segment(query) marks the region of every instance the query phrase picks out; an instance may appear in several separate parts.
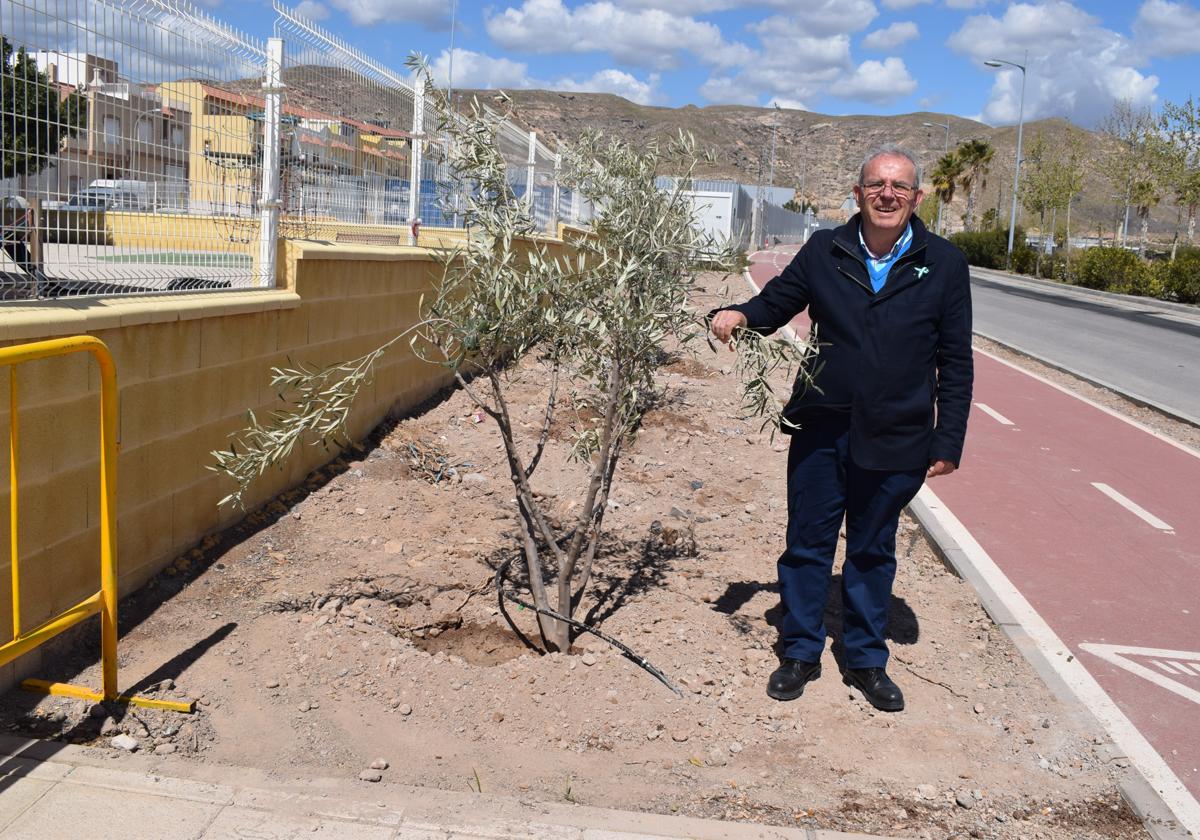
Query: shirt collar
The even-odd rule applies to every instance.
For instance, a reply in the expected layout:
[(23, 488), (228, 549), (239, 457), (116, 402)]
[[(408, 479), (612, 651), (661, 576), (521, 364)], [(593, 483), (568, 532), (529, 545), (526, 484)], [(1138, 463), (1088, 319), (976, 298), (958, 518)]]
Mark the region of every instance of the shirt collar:
[(867, 245), (863, 236), (861, 222), (858, 228), (858, 236), (860, 244), (864, 252), (871, 259), (877, 261), (888, 261), (896, 258), (911, 241), (913, 235), (911, 221), (906, 226), (905, 230), (888, 253), (880, 257), (875, 257)]

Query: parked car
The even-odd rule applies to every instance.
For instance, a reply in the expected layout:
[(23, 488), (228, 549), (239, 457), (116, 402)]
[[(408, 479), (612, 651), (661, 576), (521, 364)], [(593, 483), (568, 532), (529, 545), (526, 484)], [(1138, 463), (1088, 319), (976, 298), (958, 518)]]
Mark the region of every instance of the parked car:
[(153, 209), (154, 185), (149, 182), (126, 179), (98, 179), (92, 181), (87, 188), (71, 197), (63, 209), (76, 211), (85, 210), (111, 210), (148, 211)]

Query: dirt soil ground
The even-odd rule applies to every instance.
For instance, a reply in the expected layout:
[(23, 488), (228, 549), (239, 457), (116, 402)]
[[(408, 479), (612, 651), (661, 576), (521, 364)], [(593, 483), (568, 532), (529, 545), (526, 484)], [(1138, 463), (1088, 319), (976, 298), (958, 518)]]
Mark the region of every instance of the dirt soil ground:
[[(786, 444), (741, 417), (730, 355), (703, 350), (698, 358), (678, 357), (660, 370), (667, 397), (649, 416), (617, 475), (608, 519), (609, 540), (583, 608), (587, 620), (623, 641), (680, 684), (682, 699), (607, 645), (585, 634), (570, 655), (538, 655), (521, 644), (499, 615), (492, 575), (514, 546), (514, 504), (495, 427), (477, 418), (465, 393), (452, 392), (420, 414), (387, 426), (363, 452), (339, 460), (229, 534), (207, 540), (123, 604), (122, 685), (153, 695), (199, 698), (195, 716), (104, 708), (13, 691), (4, 697), (0, 717), (11, 729), (108, 749), (121, 732), (164, 759), (165, 773), (182, 761), (255, 766), (285, 777), (340, 776), (657, 812), (930, 838), (1113, 838), (1145, 836), (1115, 788), (1126, 764), (1055, 699), (979, 605), (973, 589), (945, 569), (914, 522), (903, 520), (898, 539), (899, 568), (891, 617), (892, 674), (906, 691), (908, 706), (901, 714), (878, 713), (850, 694), (839, 678), (839, 577), (835, 574), (828, 610), (831, 639), (823, 676), (797, 701), (781, 704), (765, 696), (780, 612), (774, 570), (784, 531), (783, 474)], [(560, 519), (578, 504), (581, 471), (557, 444), (535, 477), (535, 487)], [(92, 634), (58, 645), (61, 672), (41, 675), (99, 685)], [(511, 397), (531, 441), (536, 432), (544, 378), (535, 361), (525, 361)], [(701, 308), (721, 298), (724, 282), (708, 277)], [(535, 633), (531, 614), (514, 608), (511, 615), (527, 634)], [(376, 758), (389, 766), (371, 775)]]

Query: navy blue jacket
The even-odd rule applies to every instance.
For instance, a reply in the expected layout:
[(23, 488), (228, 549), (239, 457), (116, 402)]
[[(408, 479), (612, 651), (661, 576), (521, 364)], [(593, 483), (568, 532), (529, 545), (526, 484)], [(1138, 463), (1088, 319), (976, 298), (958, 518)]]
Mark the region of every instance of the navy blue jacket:
[(818, 230), (785, 269), (751, 300), (731, 308), (745, 314), (749, 328), (768, 335), (808, 308), (820, 348), (816, 361), (816, 388), (802, 389), (799, 378), (783, 415), (802, 426), (806, 418), (832, 412), (850, 414), (850, 456), (860, 468), (892, 471), (921, 469), (937, 458), (960, 464), (971, 398), (973, 375), (971, 305), (968, 266), (963, 253), (946, 240), (930, 233), (916, 215), (912, 216), (913, 240), (908, 252), (893, 264), (881, 292), (874, 293), (859, 240), (858, 215), (836, 230)]

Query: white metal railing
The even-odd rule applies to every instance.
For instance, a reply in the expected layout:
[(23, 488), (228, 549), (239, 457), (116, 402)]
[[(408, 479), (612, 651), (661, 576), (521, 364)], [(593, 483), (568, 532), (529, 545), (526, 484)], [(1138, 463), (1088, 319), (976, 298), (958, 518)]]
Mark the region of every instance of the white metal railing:
[[(0, 78), (6, 136), (0, 180), (0, 299), (141, 293), (203, 288), (262, 288), (275, 283), (275, 244), (280, 236), (410, 243), (416, 219), (425, 225), (461, 226), (463, 221), (446, 161), (447, 139), (427, 128), (423, 90), (413, 74), (377, 62), (276, 0), (274, 38), (264, 41), (239, 32), (184, 0), (3, 0), (0, 10), (5, 53)], [(588, 207), (558, 183), (557, 155), (526, 128), (508, 122), (498, 136), (516, 193), (527, 201), (539, 228), (553, 230), (558, 221), (583, 221)]]

